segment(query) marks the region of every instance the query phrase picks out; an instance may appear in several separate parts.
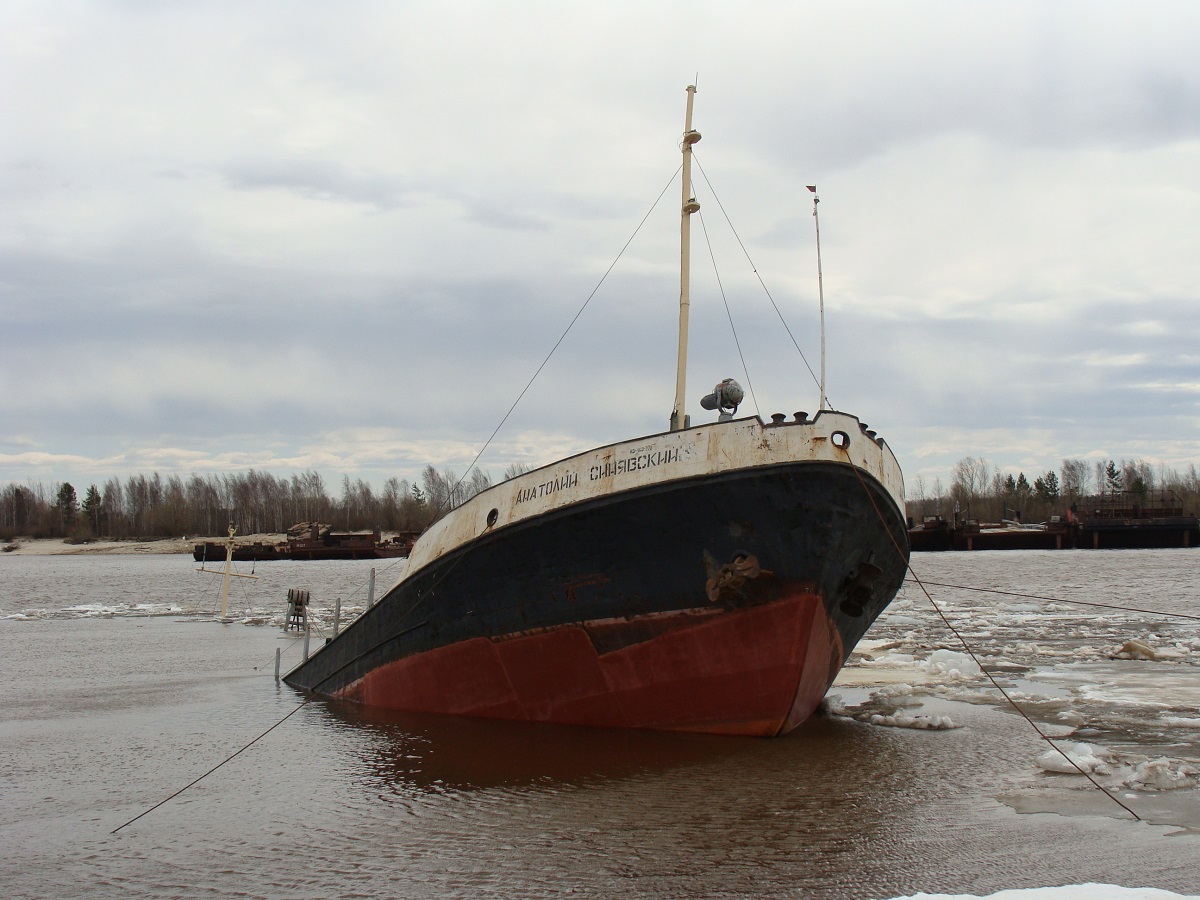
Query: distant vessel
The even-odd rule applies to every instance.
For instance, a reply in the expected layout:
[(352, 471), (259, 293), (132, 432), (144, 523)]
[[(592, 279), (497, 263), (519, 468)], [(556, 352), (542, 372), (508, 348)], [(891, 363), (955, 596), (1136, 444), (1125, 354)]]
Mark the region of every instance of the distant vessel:
[(928, 516), (909, 530), (910, 547), (915, 552), (958, 550), (1181, 548), (1200, 546), (1200, 517), (1187, 514), (1180, 499), (1170, 489), (1150, 492), (1122, 491), (1083, 499), (1064, 516), (1051, 516), (1047, 522), (1031, 524), (1010, 520), (989, 524), (969, 519), (949, 521), (940, 516)]
[[(259, 542), (235, 544), (232, 551), (232, 561), (376, 559), (406, 557), (412, 549), (417, 536), (417, 532), (400, 532), (388, 539), (383, 538), (380, 528), (373, 531), (336, 531), (329, 525), (317, 523), (301, 523), (289, 529), (286, 541), (282, 543)], [(226, 542), (208, 541), (194, 546), (193, 555), (196, 561), (213, 561), (225, 558), (227, 551)]]
[(816, 415), (734, 418), (742, 391), (732, 379), (722, 382), (701, 404), (718, 413), (718, 421), (692, 427), (683, 414), (687, 340), (689, 219), (699, 207), (690, 193), (691, 147), (701, 136), (690, 127), (694, 87), (689, 87), (684, 136), (679, 365), (671, 430), (604, 446), (529, 472), (485, 490), (435, 522), (414, 545), (402, 579), (375, 605), (286, 677), (287, 684), (306, 691), (397, 709), (536, 721), (767, 736), (790, 732), (813, 713), (854, 645), (896, 593), (903, 579), (908, 554), (901, 469), (888, 446), (854, 416), (822, 408)]

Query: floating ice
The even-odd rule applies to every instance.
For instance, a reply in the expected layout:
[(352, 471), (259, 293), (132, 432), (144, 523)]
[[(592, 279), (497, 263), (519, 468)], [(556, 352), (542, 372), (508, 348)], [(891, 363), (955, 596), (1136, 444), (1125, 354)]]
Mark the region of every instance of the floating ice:
[(1125, 642), (1117, 652), (1111, 656), (1115, 659), (1127, 659), (1154, 660), (1159, 657), (1154, 648), (1147, 643), (1137, 639), (1132, 639)]
[(1162, 757), (1157, 759), (1141, 762), (1134, 767), (1132, 774), (1122, 779), (1122, 786), (1145, 791), (1161, 791), (1195, 787), (1200, 783), (1200, 769), (1193, 765), (1183, 761)]
[(898, 898), (894, 900), (1200, 900), (1200, 896), (1178, 894), (1171, 891), (1145, 887), (1133, 888), (1103, 884), (1088, 883), (1079, 885), (1004, 890), (985, 896), (960, 894), (956, 895), (919, 893)]
[[(1048, 750), (1039, 756), (1037, 762), (1045, 771), (1064, 774), (1078, 774), (1079, 770), (1094, 774), (1108, 774), (1111, 770), (1112, 757), (1108, 751), (1087, 743), (1063, 742), (1055, 745), (1058, 750)], [(1065, 759), (1064, 755), (1071, 760)]]
[(869, 717), (868, 722), (873, 725), (924, 730), (949, 730), (961, 727), (955, 724), (949, 716), (935, 715), (890, 715), (874, 714)]
[(942, 649), (934, 651), (926, 662), (921, 663), (921, 668), (933, 674), (943, 675), (952, 678), (973, 678), (981, 674), (981, 668), (968, 654)]

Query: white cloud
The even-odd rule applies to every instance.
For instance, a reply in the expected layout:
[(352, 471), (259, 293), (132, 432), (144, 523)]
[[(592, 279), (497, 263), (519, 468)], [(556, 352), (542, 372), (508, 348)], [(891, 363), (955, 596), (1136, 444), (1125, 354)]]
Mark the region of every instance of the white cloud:
[[(0, 190), (0, 480), (250, 467), (383, 477), (469, 462), (584, 301), (677, 167), (685, 83), (699, 70), (697, 191), (762, 413), (814, 408), (816, 390), (722, 218), (723, 206), (814, 368), (818, 341), (809, 182), (820, 186), (831, 397), (878, 428), (910, 470), (932, 479), (964, 454), (1031, 468), (1094, 453), (1196, 461), (1196, 220), (1200, 210), (1200, 70), (1188, 63), (1200, 31), (1200, 7), (1182, 2), (1143, 5), (878, 3), (803, 8), (780, 2), (754, 6), (514, 4), (102, 3), (80, 2), (68, 17), (33, 3), (0, 11), (0, 100), (6, 112)], [(663, 427), (673, 397), (677, 191), (673, 186), (498, 438), (492, 471)], [(699, 227), (694, 248), (692, 403), (722, 376), (743, 374)]]

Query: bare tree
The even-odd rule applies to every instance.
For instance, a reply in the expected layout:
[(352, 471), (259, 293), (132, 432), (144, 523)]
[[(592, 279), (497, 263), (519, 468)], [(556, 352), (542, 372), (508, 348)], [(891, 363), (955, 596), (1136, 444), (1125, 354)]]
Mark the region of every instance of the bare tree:
[(1061, 494), (1068, 504), (1074, 504), (1089, 494), (1090, 481), (1089, 466), (1084, 459), (1063, 459), (1061, 467)]
[(951, 489), (951, 497), (965, 509), (968, 518), (979, 515), (980, 502), (984, 496), (990, 479), (990, 473), (987, 461), (983, 458), (965, 457), (956, 463), (953, 470), (953, 483)]
[(508, 465), (504, 472), (502, 480), (509, 480), (527, 472), (532, 471), (533, 467), (527, 464), (520, 462), (513, 462)]

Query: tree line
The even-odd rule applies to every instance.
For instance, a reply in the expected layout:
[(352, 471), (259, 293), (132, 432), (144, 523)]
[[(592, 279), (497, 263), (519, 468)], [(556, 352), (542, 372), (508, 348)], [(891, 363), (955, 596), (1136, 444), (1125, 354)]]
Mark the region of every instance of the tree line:
[[(284, 477), (257, 470), (225, 475), (133, 475), (123, 480), (115, 477), (80, 489), (68, 482), (9, 483), (0, 489), (0, 540), (21, 537), (58, 537), (81, 540), (224, 535), (230, 523), (242, 534), (282, 532), (300, 522), (322, 522), (345, 530), (423, 531), (433, 520), (493, 484), (489, 474), (474, 468), (468, 477), (426, 465), (418, 482), (389, 477), (379, 492), (360, 478), (342, 477), (339, 493), (333, 494), (320, 474), (310, 470)], [(1082, 459), (1064, 459), (1059, 472), (1004, 474), (984, 458), (966, 457), (956, 462), (948, 487), (938, 478), (930, 486), (920, 475), (908, 484), (908, 514), (917, 522), (934, 515), (989, 521), (1012, 519), (1033, 522), (1118, 496), (1140, 504), (1163, 498), (1191, 515), (1200, 511), (1200, 474), (1193, 463), (1184, 473), (1140, 460), (1090, 462)], [(529, 469), (518, 463), (505, 470), (504, 481)]]
[(1200, 508), (1200, 473), (1193, 463), (1182, 473), (1163, 464), (1153, 465), (1141, 459), (1096, 461), (1064, 459), (1058, 472), (1051, 470), (1036, 474), (1031, 482), (1023, 471), (1015, 477), (989, 464), (985, 458), (966, 457), (955, 463), (949, 487), (937, 478), (931, 486), (918, 476), (908, 487), (908, 515), (918, 522), (929, 516), (996, 522), (1010, 518), (1028, 523), (1042, 521), (1054, 515), (1064, 515), (1073, 508), (1082, 512), (1090, 505), (1116, 502), (1127, 506), (1157, 504), (1183, 509), (1185, 514), (1195, 515)]
[[(340, 493), (332, 494), (321, 475), (313, 470), (282, 477), (258, 470), (223, 475), (132, 475), (123, 480), (115, 477), (79, 488), (69, 482), (9, 483), (0, 489), (0, 539), (11, 540), (17, 537), (57, 537), (80, 540), (198, 536), (224, 536), (230, 523), (242, 534), (282, 532), (300, 522), (321, 522), (346, 530), (422, 531), (436, 518), (493, 484), (489, 475), (475, 468), (467, 478), (427, 465), (418, 483), (392, 477), (378, 491), (360, 478), (342, 477)], [(529, 469), (517, 463), (505, 470), (505, 480)]]

